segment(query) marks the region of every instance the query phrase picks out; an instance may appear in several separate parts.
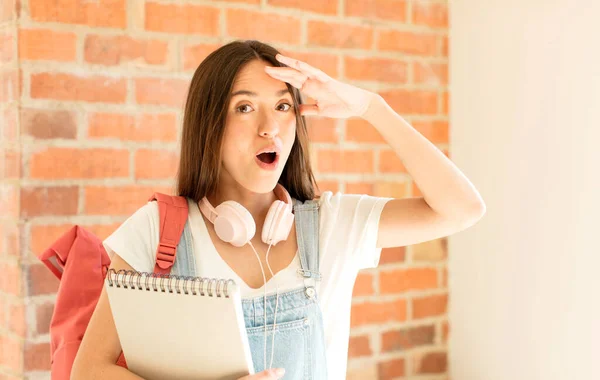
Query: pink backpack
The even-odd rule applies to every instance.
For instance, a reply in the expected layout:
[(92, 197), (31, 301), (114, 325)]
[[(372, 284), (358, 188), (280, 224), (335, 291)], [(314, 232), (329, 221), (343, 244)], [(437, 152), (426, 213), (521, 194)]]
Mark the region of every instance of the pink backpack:
[[(56, 302), (50, 324), (51, 352), (51, 380), (69, 380), (73, 363), (85, 332), (101, 293), (110, 263), (110, 259), (99, 238), (77, 224), (64, 234), (39, 256), (40, 260), (53, 272), (60, 281)], [(177, 246), (181, 237), (188, 215), (188, 204), (184, 197), (156, 193), (148, 200), (158, 201), (160, 221), (159, 244), (154, 273), (169, 274), (175, 260)], [(122, 352), (116, 363), (123, 367), (127, 366)]]

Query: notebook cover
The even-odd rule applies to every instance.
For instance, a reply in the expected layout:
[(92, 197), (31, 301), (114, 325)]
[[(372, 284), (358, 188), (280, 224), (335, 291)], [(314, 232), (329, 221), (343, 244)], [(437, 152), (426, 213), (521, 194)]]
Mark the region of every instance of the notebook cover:
[[(106, 280), (105, 285), (119, 338), (129, 370), (146, 379), (235, 380), (249, 374), (255, 374), (246, 332), (238, 286), (230, 282), (228, 286), (229, 297), (206, 296), (171, 292), (167, 288), (163, 293), (158, 285), (156, 292), (150, 284), (150, 290), (146, 290), (142, 280), (142, 289), (117, 287), (113, 280), (113, 287), (109, 283), (109, 275)], [(135, 277), (130, 283), (129, 276), (121, 276), (120, 284), (137, 284)], [(182, 280), (179, 289), (186, 283)], [(206, 281), (202, 289), (206, 289)], [(157, 278), (156, 285), (161, 281)]]

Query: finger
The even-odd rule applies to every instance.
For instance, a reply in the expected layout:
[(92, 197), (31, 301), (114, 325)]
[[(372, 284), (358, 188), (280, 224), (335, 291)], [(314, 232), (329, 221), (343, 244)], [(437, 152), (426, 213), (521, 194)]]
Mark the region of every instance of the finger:
[(303, 73), (301, 77), (300, 78), (298, 75), (288, 74), (289, 73), (272, 72), (267, 70), (267, 73), (276, 79), (278, 79), (284, 81), (301, 90), (303, 86), (307, 79), (307, 78)]
[(315, 104), (300, 104), (300, 114), (304, 116), (312, 116), (319, 115), (319, 109), (317, 105)]
[(312, 78), (315, 78), (321, 81), (325, 82), (329, 80), (329, 76), (322, 71), (302, 61), (281, 55), (282, 54), (277, 54), (276, 59), (285, 64), (293, 68), (294, 68)]
[(305, 82), (310, 76), (307, 75), (292, 68), (282, 67), (276, 67), (266, 66), (265, 71), (269, 74), (274, 74), (286, 78), (290, 79), (295, 80), (301, 83)]

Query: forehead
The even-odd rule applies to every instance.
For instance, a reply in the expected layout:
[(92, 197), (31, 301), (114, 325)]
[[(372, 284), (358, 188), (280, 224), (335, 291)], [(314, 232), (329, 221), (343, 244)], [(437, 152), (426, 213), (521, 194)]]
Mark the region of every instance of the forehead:
[(246, 90), (254, 92), (261, 96), (275, 96), (278, 91), (287, 90), (286, 83), (280, 80), (274, 78), (267, 74), (264, 69), (265, 66), (270, 66), (269, 64), (263, 61), (256, 59), (245, 65), (238, 73), (233, 84), (232, 93), (241, 90)]

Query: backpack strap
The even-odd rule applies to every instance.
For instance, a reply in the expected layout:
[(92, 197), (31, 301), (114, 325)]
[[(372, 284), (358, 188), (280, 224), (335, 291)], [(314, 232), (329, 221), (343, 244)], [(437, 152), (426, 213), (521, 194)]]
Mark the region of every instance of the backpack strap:
[(149, 201), (158, 201), (160, 222), (159, 229), (159, 242), (157, 250), (154, 272), (162, 274), (169, 274), (175, 260), (177, 246), (179, 242), (187, 220), (188, 214), (188, 204), (186, 198), (181, 196), (172, 196), (160, 193), (154, 193)]

